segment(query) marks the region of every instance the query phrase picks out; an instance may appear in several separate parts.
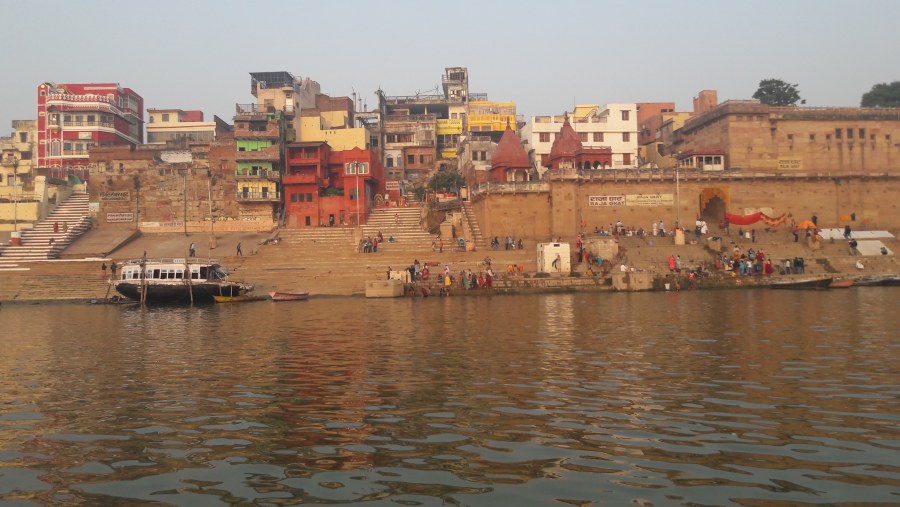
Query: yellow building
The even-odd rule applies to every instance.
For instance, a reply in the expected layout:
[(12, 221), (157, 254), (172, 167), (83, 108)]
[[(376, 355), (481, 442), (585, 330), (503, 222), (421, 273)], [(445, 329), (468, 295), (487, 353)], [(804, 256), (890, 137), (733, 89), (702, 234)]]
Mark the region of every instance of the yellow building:
[(514, 102), (474, 101), (469, 103), (468, 120), (468, 132), (473, 133), (485, 132), (486, 133), (498, 133), (501, 135), (505, 130), (507, 123), (514, 127), (517, 125), (516, 107)]

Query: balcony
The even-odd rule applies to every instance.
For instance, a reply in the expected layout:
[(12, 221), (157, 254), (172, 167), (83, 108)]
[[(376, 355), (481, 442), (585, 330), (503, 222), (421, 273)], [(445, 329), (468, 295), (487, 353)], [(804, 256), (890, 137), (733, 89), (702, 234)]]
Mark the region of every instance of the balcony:
[(259, 171), (255, 173), (236, 173), (235, 176), (237, 179), (248, 180), (261, 180), (280, 181), (281, 177), (281, 171)]
[(114, 122), (100, 121), (64, 121), (62, 126), (69, 127), (96, 127), (115, 128)]
[(385, 116), (384, 119), (385, 123), (398, 122), (433, 122), (437, 120), (437, 114), (413, 114), (411, 115), (393, 115)]
[(259, 150), (251, 151), (237, 151), (235, 154), (235, 160), (239, 162), (246, 161), (256, 161), (260, 160), (269, 161), (280, 161), (280, 150), (278, 145), (274, 145)]
[(244, 192), (238, 191), (236, 194), (237, 201), (242, 202), (273, 202), (281, 200), (281, 192)]

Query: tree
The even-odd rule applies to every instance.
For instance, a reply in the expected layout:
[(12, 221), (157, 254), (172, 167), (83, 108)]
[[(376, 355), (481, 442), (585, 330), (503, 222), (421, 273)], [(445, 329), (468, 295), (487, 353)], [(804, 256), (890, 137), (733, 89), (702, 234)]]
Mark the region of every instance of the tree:
[(797, 88), (798, 84), (791, 84), (779, 79), (765, 79), (760, 81), (759, 87), (752, 97), (761, 101), (761, 103), (772, 106), (791, 106), (796, 105), (800, 98)]
[(885, 83), (881, 83), (874, 85), (870, 91), (862, 95), (861, 103), (861, 107), (900, 107), (900, 81), (895, 81), (889, 84)]
[(461, 187), (465, 185), (463, 176), (456, 169), (448, 169), (446, 170), (440, 170), (433, 175), (429, 182), (428, 187), (435, 191), (441, 191), (445, 192), (456, 191)]

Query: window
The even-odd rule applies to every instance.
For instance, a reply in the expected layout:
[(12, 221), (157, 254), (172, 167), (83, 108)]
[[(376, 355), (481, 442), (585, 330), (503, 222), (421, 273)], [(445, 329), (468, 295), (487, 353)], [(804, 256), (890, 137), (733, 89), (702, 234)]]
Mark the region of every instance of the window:
[(425, 155), (420, 155), (419, 158), (419, 162), (424, 165), (426, 163), (426, 159)]
[(379, 146), (378, 136), (374, 135), (370, 137), (370, 147), (375, 148)]
[(300, 194), (295, 193), (291, 193), (290, 196), (290, 202), (295, 203), (299, 202), (298, 195)]
[(623, 156), (623, 164), (626, 165), (631, 165), (631, 154), (629, 153), (624, 153)]
[(593, 142), (603, 142), (604, 140), (603, 133), (601, 132), (594, 132), (593, 135)]
[(830, 141), (831, 139), (831, 134), (826, 134), (826, 138), (825, 136), (826, 141)]
[(842, 129), (838, 128), (836, 128), (835, 131), (835, 139), (839, 139), (838, 140), (842, 139)]
[(787, 140), (789, 141), (793, 141), (793, 134), (789, 134), (791, 133), (787, 134)]
[(23, 143), (27, 142), (27, 132), (20, 132), (19, 135), (19, 140), (22, 144)]
[(847, 139), (853, 139), (853, 129), (851, 128), (847, 128)]
[(579, 138), (582, 143), (587, 142), (587, 133), (585, 132), (580, 132), (582, 133), (578, 133)]
[(162, 116), (162, 122), (168, 122), (169, 120), (169, 114), (167, 113), (163, 113)]
[(393, 167), (394, 163), (394, 160), (392, 156), (388, 156), (386, 159), (386, 167), (390, 168)]
[(623, 132), (622, 134), (622, 138), (623, 142), (629, 142), (630, 140), (630, 132)]
[(414, 165), (415, 163), (415, 155), (411, 154), (407, 155), (407, 164), (410, 165)]
[(811, 142), (815, 142), (815, 134), (811, 134), (813, 133), (809, 134), (809, 141)]
[(96, 120), (96, 119), (95, 115), (87, 115), (86, 121), (89, 122), (95, 122)]
[(311, 193), (306, 193), (307, 202), (312, 202), (313, 200), (313, 194)]
[(550, 142), (550, 133), (548, 132), (542, 132), (540, 133), (539, 134), (539, 141), (542, 142)]
[(630, 112), (629, 110), (622, 110), (621, 113), (622, 119), (623, 121), (627, 121), (629, 120)]
[(55, 140), (51, 142), (51, 156), (59, 156), (60, 143), (56, 140)]
[(67, 152), (72, 150), (72, 144), (67, 142), (63, 144), (63, 150)]
[(859, 135), (859, 139), (861, 140), (865, 140), (865, 130), (864, 128), (860, 128), (858, 133)]
[(351, 175), (356, 174), (368, 174), (368, 162), (349, 162), (345, 164), (345, 174)]

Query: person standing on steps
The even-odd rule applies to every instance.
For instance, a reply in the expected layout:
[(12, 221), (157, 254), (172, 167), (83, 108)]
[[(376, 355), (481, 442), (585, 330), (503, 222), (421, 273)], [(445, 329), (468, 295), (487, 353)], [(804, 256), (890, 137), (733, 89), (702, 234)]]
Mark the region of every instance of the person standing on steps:
[(195, 243), (191, 242), (189, 246), (189, 257), (193, 258), (196, 257), (196, 250)]
[(243, 256), (241, 248), (241, 244), (239, 241), (236, 246), (236, 255), (239, 256)]
[(115, 281), (116, 277), (117, 266), (114, 261), (112, 261), (109, 266), (111, 274), (111, 280)]
[(107, 266), (105, 262), (103, 262), (101, 266), (101, 279), (106, 279)]

